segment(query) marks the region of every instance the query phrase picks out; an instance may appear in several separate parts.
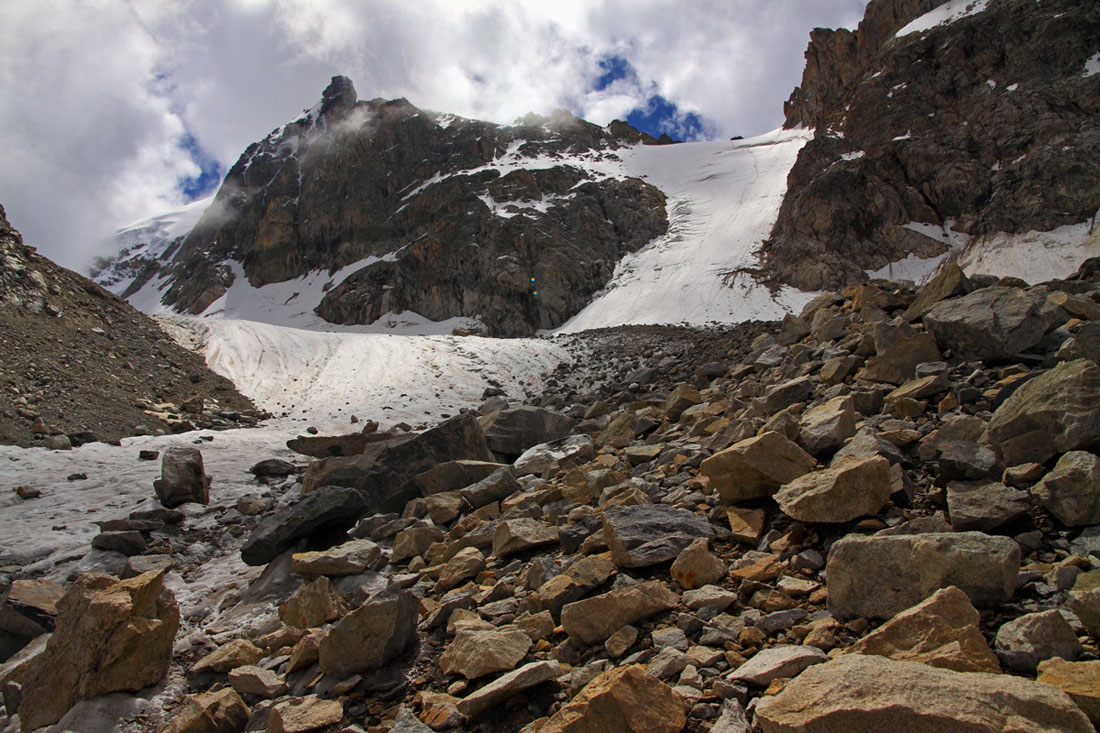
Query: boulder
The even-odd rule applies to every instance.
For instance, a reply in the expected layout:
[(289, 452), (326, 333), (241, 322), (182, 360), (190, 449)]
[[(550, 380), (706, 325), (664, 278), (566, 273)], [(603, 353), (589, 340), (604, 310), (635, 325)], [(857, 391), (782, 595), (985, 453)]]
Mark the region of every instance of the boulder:
[(805, 474), (784, 485), (775, 495), (775, 499), (782, 511), (796, 520), (809, 522), (840, 523), (878, 512), (889, 500), (891, 494), (901, 487), (901, 471), (880, 455), (863, 459), (852, 457), (843, 459), (826, 469)]
[(867, 458), (878, 455), (884, 457), (893, 464), (902, 465), (907, 463), (907, 459), (897, 446), (881, 437), (871, 428), (867, 427), (861, 429), (833, 458), (833, 464), (848, 456), (860, 458)]
[(1044, 306), (1044, 297), (1019, 288), (998, 286), (980, 289), (961, 297), (937, 303), (923, 314), (922, 321), (933, 336), (940, 349), (950, 349), (958, 358), (976, 360), (996, 360), (1011, 357), (1037, 344), (1055, 321), (1055, 315)]
[(325, 486), (353, 487), (360, 492), (373, 512), (401, 512), (407, 502), (421, 496), (421, 488), (415, 478), (439, 464), (459, 460), (493, 461), (483, 434), (475, 416), (463, 413), (425, 432), (403, 439), (384, 442), (358, 456), (328, 458), (313, 462), (303, 475), (303, 494), (309, 494)]
[(702, 398), (698, 389), (686, 384), (680, 384), (669, 394), (663, 406), (663, 411), (667, 419), (672, 422), (678, 421), (685, 410), (702, 402)]
[(512, 628), (466, 629), (459, 630), (439, 659), (440, 669), (447, 674), (459, 674), (469, 680), (489, 674), (512, 670), (526, 655), (532, 643), (530, 637), (520, 629)]
[(1055, 355), (1060, 359), (1066, 361), (1078, 359), (1087, 359), (1095, 363), (1100, 363), (1100, 321), (1082, 323), (1076, 331), (1073, 337), (1064, 342)]
[(957, 531), (972, 531), (991, 532), (1025, 517), (1031, 508), (1027, 492), (1010, 488), (999, 482), (969, 483), (953, 482), (947, 485), (947, 505), (952, 528)]
[(1030, 490), (1046, 509), (1066, 526), (1100, 525), (1100, 459), (1095, 454), (1083, 451), (1070, 451), (1060, 458), (1054, 468)]
[(359, 491), (349, 487), (328, 486), (315, 491), (297, 503), (280, 509), (262, 520), (252, 532), (241, 548), (241, 558), (248, 565), (264, 565), (291, 547), (298, 539), (308, 537), (316, 531), (324, 529), (345, 529), (354, 525), (358, 519), (366, 513), (370, 505)]
[(571, 701), (557, 712), (539, 729), (541, 733), (604, 733), (610, 731), (619, 731), (623, 733), (679, 733), (687, 722), (685, 701), (667, 685), (649, 673), (640, 665), (630, 665), (609, 670), (592, 679)]
[(306, 629), (320, 626), (325, 623), (338, 619), (348, 612), (347, 604), (334, 589), (327, 576), (322, 576), (300, 586), (288, 600), (279, 606), (279, 618), (288, 625), (300, 629)]
[(514, 469), (510, 466), (504, 466), (483, 479), (458, 491), (458, 493), (469, 505), (476, 509), (507, 498), (517, 492), (522, 491), (522, 487), (516, 479)]
[(304, 733), (326, 729), (341, 722), (343, 718), (343, 705), (337, 700), (326, 700), (314, 694), (277, 703), (271, 710), (266, 729), (267, 733)]
[(259, 461), (250, 468), (248, 472), (259, 478), (265, 478), (270, 477), (281, 478), (296, 473), (297, 467), (291, 462), (280, 459), (273, 458)]
[(727, 563), (713, 554), (708, 549), (708, 540), (702, 537), (695, 540), (680, 552), (670, 569), (671, 576), (679, 585), (683, 589), (688, 591), (723, 579), (728, 571)]
[(896, 661), (885, 657), (849, 654), (807, 669), (774, 696), (760, 698), (756, 710), (756, 721), (765, 733), (804, 731), (810, 733), (836, 730), (855, 731), (987, 731), (991, 733), (1010, 730), (1091, 731), (1091, 723), (1066, 694), (1054, 687), (1011, 675), (957, 672), (914, 662)]
[(997, 606), (1009, 600), (1015, 589), (1021, 554), (1020, 546), (1009, 538), (974, 532), (960, 532), (868, 537), (848, 536), (833, 544), (827, 560), (828, 608), (837, 617), (889, 617), (920, 602), (937, 590), (953, 585), (959, 587), (977, 607)]
[(555, 678), (562, 674), (562, 666), (554, 661), (535, 661), (507, 673), (485, 685), (458, 702), (458, 711), (469, 720), (474, 720), (486, 711), (503, 702), (526, 689), (533, 687)]
[(828, 661), (829, 657), (825, 652), (813, 646), (785, 645), (764, 649), (758, 652), (747, 661), (727, 675), (727, 679), (765, 687), (776, 679), (794, 677), (810, 666)]
[(536, 445), (560, 440), (570, 435), (576, 423), (575, 419), (561, 413), (529, 405), (499, 410), (481, 418), (479, 422), (484, 432), (487, 445), (494, 454), (504, 457), (510, 462), (521, 456), (526, 450)]
[(418, 599), (409, 591), (391, 587), (375, 595), (335, 624), (319, 645), (319, 664), (322, 672), (342, 678), (358, 672), (368, 672), (380, 668), (401, 653), (415, 638), (418, 619)]
[(1068, 606), (1077, 616), (1087, 631), (1094, 636), (1100, 636), (1100, 571), (1092, 571), (1079, 574), (1072, 588), (1068, 594)]
[(433, 592), (445, 592), (476, 576), (485, 568), (485, 556), (477, 547), (464, 547), (444, 563), (440, 570)]
[(985, 442), (1001, 455), (1005, 465), (1012, 466), (1028, 462), (1045, 463), (1051, 458), (1064, 452), (1087, 448), (1100, 442), (1100, 366), (1090, 361), (1081, 359), (1062, 363), (1022, 385), (993, 413), (984, 437)]
[(188, 502), (209, 504), (210, 479), (205, 474), (201, 452), (197, 449), (189, 446), (173, 446), (166, 449), (162, 457), (161, 477), (153, 482), (157, 500), (165, 507), (172, 508)]
[(796, 444), (777, 432), (766, 432), (761, 435), (746, 439), (705, 459), (700, 466), (700, 473), (707, 477), (723, 502), (734, 503), (768, 497), (775, 493), (780, 487), (813, 469), (817, 461)]
[(805, 402), (812, 398), (814, 391), (814, 384), (811, 378), (807, 376), (802, 376), (768, 387), (759, 401), (761, 413), (765, 416), (771, 416), (795, 403)]
[(425, 497), (440, 493), (454, 491), (467, 487), (480, 481), (502, 468), (502, 464), (493, 462), (473, 460), (457, 460), (439, 464), (416, 476), (416, 481)]
[(512, 464), (517, 476), (536, 475), (548, 477), (558, 470), (562, 462), (571, 459), (580, 462), (595, 455), (595, 450), (592, 439), (585, 435), (574, 435), (562, 440), (532, 446)]
[(849, 394), (833, 398), (805, 412), (799, 420), (798, 444), (813, 456), (819, 458), (831, 455), (842, 447), (847, 440), (856, 434), (854, 402)]
[(767, 514), (762, 510), (728, 506), (727, 511), (727, 520), (729, 524), (732, 539), (741, 543), (755, 546), (764, 529)]
[(372, 541), (364, 539), (357, 539), (320, 551), (294, 553), (291, 557), (291, 568), (293, 572), (307, 576), (319, 575), (334, 576), (355, 575), (375, 567), (382, 558), (382, 549)]
[(605, 554), (583, 557), (571, 565), (563, 572), (543, 582), (536, 591), (527, 597), (528, 608), (533, 613), (549, 611), (556, 619), (565, 605), (581, 599), (606, 582), (615, 569), (614, 563)]
[(698, 538), (710, 538), (714, 536), (714, 532), (706, 518), (686, 510), (662, 504), (641, 504), (643, 505), (609, 507), (604, 512), (603, 532), (613, 560), (619, 567), (635, 568), (652, 565), (675, 559), (681, 551)]
[(42, 652), (30, 661), (23, 674), (22, 695), (19, 711), (22, 729), (30, 730), (55, 723), (78, 701), (118, 691), (136, 691), (160, 681), (166, 674), (171, 660), (173, 643), (179, 624), (179, 612), (173, 594), (164, 587), (163, 570), (120, 581), (106, 575), (83, 575), (78, 577), (57, 604), (58, 613), (55, 630)]
[(1010, 670), (1025, 674), (1034, 674), (1039, 662), (1056, 657), (1071, 661), (1075, 660), (1081, 651), (1081, 646), (1074, 631), (1065, 618), (1058, 610), (1050, 609), (1042, 612), (1026, 614), (1004, 624), (998, 629), (995, 640), (995, 649), (1000, 658)]
[(502, 520), (493, 534), (492, 547), (492, 554), (499, 558), (558, 542), (558, 532), (557, 528), (534, 519), (526, 518)]
[(138, 555), (146, 551), (147, 544), (141, 532), (132, 530), (128, 531), (109, 531), (101, 532), (92, 539), (91, 546), (96, 549), (115, 552), (128, 556)]
[(897, 614), (881, 626), (849, 647), (844, 653), (884, 656), (895, 660), (919, 662), (936, 667), (962, 672), (981, 672), (998, 673), (1002, 670), (996, 656), (990, 649), (980, 628), (980, 615), (964, 592), (953, 585), (936, 592), (920, 603)]
[(1067, 694), (1089, 718), (1094, 725), (1100, 725), (1100, 661), (1070, 662), (1060, 658), (1055, 658), (1039, 663), (1037, 682), (1053, 685)]
[(873, 337), (876, 354), (869, 359), (865, 367), (857, 374), (858, 378), (870, 381), (900, 385), (914, 378), (916, 366), (922, 363), (940, 361), (942, 356), (931, 334), (918, 331), (907, 324), (901, 323), (892, 325), (882, 321), (874, 326)]
[(947, 440), (939, 443), (938, 448), (939, 452), (937, 478), (938, 485), (945, 485), (951, 481), (973, 481), (1002, 476), (1003, 469), (995, 453), (988, 448), (972, 442)]
[(443, 540), (445, 536), (441, 530), (433, 526), (415, 526), (399, 531), (394, 537), (390, 559), (390, 563), (399, 563), (415, 556), (423, 556), (432, 544)]
[(235, 690), (228, 688), (189, 696), (177, 710), (168, 724), (158, 729), (157, 733), (235, 733), (244, 730), (249, 720), (250, 710)]
[(561, 621), (565, 631), (575, 643), (585, 645), (601, 644), (623, 626), (636, 623), (675, 606), (679, 598), (660, 581), (647, 581), (565, 605), (561, 612)]
[(264, 657), (264, 651), (247, 639), (240, 638), (232, 640), (198, 660), (189, 670), (189, 674), (193, 676), (208, 673), (225, 673), (240, 667), (254, 665)]
[(930, 280), (920, 288), (915, 299), (905, 312), (904, 317), (909, 321), (917, 320), (929, 309), (941, 301), (957, 296), (965, 295), (973, 290), (973, 286), (956, 262), (948, 262), (942, 266)]
[(272, 670), (250, 665), (246, 665), (230, 671), (228, 675), (228, 680), (233, 689), (242, 695), (247, 695), (264, 699), (270, 699), (286, 694), (289, 686)]

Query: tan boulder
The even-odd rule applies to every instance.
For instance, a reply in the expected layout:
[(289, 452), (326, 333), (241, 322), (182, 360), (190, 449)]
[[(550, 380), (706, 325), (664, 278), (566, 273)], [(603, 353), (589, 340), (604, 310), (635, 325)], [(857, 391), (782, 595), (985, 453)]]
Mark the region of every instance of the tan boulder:
[(79, 576), (57, 604), (56, 627), (43, 652), (32, 659), (23, 673), (22, 698), (19, 710), (22, 729), (28, 730), (55, 723), (78, 701), (117, 691), (136, 691), (163, 680), (169, 666), (175, 635), (179, 625), (179, 612), (174, 596), (163, 584), (164, 571), (157, 571), (120, 581), (110, 576), (96, 574)]
[(541, 729), (539, 733), (606, 733), (610, 731), (637, 733), (678, 733), (686, 725), (686, 706), (683, 699), (667, 685), (646, 671), (642, 665), (631, 665), (606, 671), (592, 680), (570, 702), (553, 715)]
[(679, 554), (670, 569), (671, 577), (685, 590), (691, 590), (720, 580), (727, 574), (728, 568), (726, 563), (708, 550), (708, 539), (700, 538), (695, 540)]
[(844, 445), (844, 441), (853, 436), (856, 432), (854, 403), (851, 395), (842, 395), (829, 400), (805, 412), (799, 420), (798, 444), (814, 457), (821, 457), (833, 454)]
[(777, 432), (766, 432), (761, 435), (743, 440), (726, 449), (711, 456), (702, 462), (700, 472), (710, 480), (711, 485), (725, 503), (734, 503), (771, 496), (783, 485), (813, 469), (816, 464), (816, 460), (796, 444)]
[(727, 517), (733, 539), (741, 543), (755, 546), (763, 532), (766, 519), (765, 511), (758, 509), (750, 509), (732, 506), (727, 508)]
[(501, 521), (493, 534), (492, 547), (492, 554), (499, 558), (545, 545), (558, 543), (558, 536), (556, 527), (551, 526), (537, 520), (528, 518)]
[(187, 698), (177, 711), (169, 723), (159, 729), (157, 733), (236, 733), (244, 729), (249, 720), (250, 710), (235, 690), (228, 688), (224, 688), (219, 690), (195, 695)]
[(326, 700), (314, 695), (308, 695), (304, 697), (292, 699), (275, 705), (270, 714), (267, 727), (267, 733), (305, 733), (327, 728), (341, 722), (343, 715), (343, 705), (337, 700)]
[(228, 675), (229, 682), (233, 689), (242, 695), (250, 695), (265, 699), (275, 698), (286, 693), (288, 689), (287, 684), (272, 670), (266, 669), (252, 665), (247, 665), (230, 671)]
[(432, 592), (445, 592), (474, 577), (485, 568), (485, 558), (481, 551), (475, 547), (467, 547), (460, 550), (451, 558), (445, 562), (439, 570), (439, 575)]
[(513, 627), (509, 628), (475, 629), (460, 629), (439, 659), (440, 668), (447, 674), (459, 674), (468, 679), (474, 679), (492, 673), (512, 670), (515, 666), (527, 653), (532, 643), (530, 637), (522, 630)]
[(335, 590), (327, 577), (321, 576), (311, 582), (305, 583), (285, 602), (279, 606), (279, 617), (287, 625), (301, 629), (316, 627), (341, 617), (348, 612), (347, 604)]
[(896, 661), (885, 657), (850, 654), (809, 668), (783, 687), (777, 695), (760, 698), (756, 710), (756, 721), (765, 733), (823, 733), (842, 730), (846, 733), (879, 733), (883, 731), (965, 731), (999, 733), (1006, 731), (1093, 731), (1090, 721), (1059, 688), (1012, 675), (957, 672), (914, 662)]
[(615, 565), (606, 554), (583, 557), (560, 574), (551, 578), (539, 586), (527, 599), (528, 608), (533, 613), (545, 610), (557, 617), (565, 605), (581, 599), (604, 583), (615, 569)]
[(196, 675), (210, 672), (221, 673), (226, 673), (239, 667), (253, 665), (265, 656), (264, 651), (247, 639), (235, 639), (222, 646), (198, 660), (189, 670), (189, 674)]
[(827, 523), (842, 523), (877, 512), (885, 506), (894, 490), (901, 485), (901, 471), (880, 455), (867, 458), (846, 457), (826, 469), (805, 474), (784, 485), (775, 495), (775, 499), (783, 513), (799, 521)]
[(306, 576), (316, 575), (339, 576), (359, 574), (368, 569), (375, 568), (382, 555), (382, 549), (375, 543), (367, 539), (356, 539), (323, 551), (295, 553), (291, 556), (291, 571)]
[(989, 647), (979, 627), (980, 615), (963, 591), (952, 586), (938, 591), (917, 605), (899, 613), (877, 629), (858, 641), (844, 652), (888, 657), (895, 660), (919, 662), (936, 667), (962, 672), (982, 672), (999, 673), (1001, 669), (997, 657)]
[(1069, 695), (1094, 724), (1100, 726), (1100, 661), (1071, 662), (1057, 657), (1039, 663), (1037, 682), (1054, 685)]
[(586, 645), (600, 644), (625, 625), (632, 624), (674, 607), (679, 598), (660, 581), (648, 581), (565, 605), (561, 613), (561, 622), (566, 632), (575, 643)]

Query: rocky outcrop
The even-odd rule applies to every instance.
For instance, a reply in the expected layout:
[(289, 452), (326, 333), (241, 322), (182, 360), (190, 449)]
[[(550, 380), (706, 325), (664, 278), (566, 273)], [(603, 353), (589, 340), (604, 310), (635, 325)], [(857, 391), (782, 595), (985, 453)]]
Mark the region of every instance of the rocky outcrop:
[[(412, 311), (436, 321), (461, 316), (479, 319), (493, 336), (519, 336), (562, 324), (610, 279), (618, 259), (666, 231), (665, 196), (642, 180), (599, 177), (568, 164), (569, 154), (604, 158), (639, 135), (624, 122), (605, 130), (559, 110), (549, 117), (528, 116), (512, 128), (425, 112), (403, 99), (360, 101), (350, 79), (335, 76), (318, 106), (249, 147), (228, 173), (212, 205), (160, 268), (171, 283), (164, 300), (182, 312), (201, 313), (233, 283), (235, 261), (253, 286), (289, 280), (311, 272), (362, 263), (360, 268), (326, 293), (316, 312), (328, 321), (343, 324), (371, 323), (385, 314)], [(524, 169), (523, 161), (542, 156), (561, 158), (560, 165)], [(486, 164), (506, 158), (505, 172)], [(157, 272), (149, 267), (145, 279)]]
[(1095, 29), (1100, 26), (1100, 7), (1068, 0), (1038, 4), (1025, 0), (990, 1), (982, 11), (924, 31), (894, 37), (898, 30), (945, 0), (874, 0), (856, 31), (818, 29), (812, 33), (802, 82), (785, 106), (787, 127), (815, 127), (816, 135), (802, 150), (788, 177), (788, 190), (765, 252), (770, 276), (805, 289), (829, 288), (866, 280), (865, 270), (877, 270), (908, 255), (931, 257), (947, 251), (940, 241), (905, 225), (915, 221), (977, 237), (996, 232), (1045, 231), (1090, 220), (1100, 205), (1100, 101), (1097, 76), (1085, 74), (1086, 62), (1095, 52)]

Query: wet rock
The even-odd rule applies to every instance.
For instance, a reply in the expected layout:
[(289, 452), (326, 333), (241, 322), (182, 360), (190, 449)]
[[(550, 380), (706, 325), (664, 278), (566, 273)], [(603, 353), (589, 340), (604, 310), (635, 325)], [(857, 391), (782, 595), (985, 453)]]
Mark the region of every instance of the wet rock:
[(992, 448), (1000, 453), (1006, 465), (1011, 466), (1027, 462), (1044, 463), (1058, 454), (1088, 447), (1100, 441), (1100, 366), (1086, 359), (1060, 363), (1051, 370), (1032, 379), (1015, 391), (994, 413), (989, 423), (985, 439)]
[(484, 417), (480, 421), (488, 447), (494, 454), (508, 458), (509, 462), (521, 456), (528, 449), (535, 445), (556, 441), (566, 437), (571, 433), (576, 421), (566, 415), (542, 408), (526, 405), (520, 407), (501, 410)]
[(342, 617), (349, 611), (344, 599), (333, 588), (331, 583), (327, 577), (321, 576), (310, 582), (305, 583), (285, 602), (279, 606), (279, 618), (288, 625), (300, 629), (313, 628)]
[(607, 671), (593, 679), (566, 705), (551, 717), (541, 729), (540, 733), (594, 733), (606, 731), (619, 731), (635, 733), (675, 733), (682, 730), (686, 723), (686, 707), (682, 698), (665, 684), (645, 671), (641, 665), (631, 665)]
[(711, 553), (708, 549), (708, 539), (700, 538), (695, 540), (678, 554), (670, 569), (671, 577), (685, 590), (691, 590), (707, 584), (716, 582), (724, 577), (728, 571), (727, 563)]
[(827, 566), (829, 610), (838, 617), (889, 617), (920, 602), (937, 590), (953, 585), (960, 587), (978, 608), (999, 605), (1010, 599), (1015, 589), (1021, 554), (1019, 546), (1011, 539), (974, 532), (963, 532), (869, 537), (848, 536), (835, 543), (830, 550)]
[(194, 447), (172, 446), (165, 450), (162, 458), (161, 477), (153, 482), (158, 501), (164, 506), (170, 508), (189, 502), (209, 504), (210, 479), (205, 474), (201, 452)]
[(1009, 488), (1003, 484), (996, 482), (991, 482), (972, 484), (953, 482), (947, 486), (947, 503), (951, 526), (957, 531), (974, 531), (991, 532), (1019, 520), (1026, 516), (1030, 508), (1027, 492)]
[(418, 600), (409, 591), (391, 588), (374, 596), (335, 624), (321, 643), (319, 649), (319, 661), (322, 672), (342, 678), (358, 672), (372, 671), (381, 667), (398, 655), (415, 639), (418, 616)]
[(1031, 490), (1045, 508), (1066, 526), (1100, 525), (1100, 459), (1095, 454), (1083, 451), (1072, 451), (1063, 455), (1052, 470), (1037, 483)]
[(293, 572), (306, 576), (319, 575), (336, 576), (355, 575), (376, 567), (377, 563), (382, 559), (382, 549), (370, 540), (358, 539), (321, 551), (294, 553), (291, 557), (291, 568)]
[(1000, 672), (1000, 664), (988, 645), (980, 628), (980, 615), (964, 592), (952, 586), (936, 592), (915, 606), (900, 612), (884, 624), (848, 648), (845, 653), (885, 656), (895, 660), (919, 662), (932, 666), (962, 672)]
[(675, 606), (678, 598), (660, 581), (648, 581), (568, 604), (563, 607), (560, 620), (566, 632), (574, 642), (585, 645), (601, 644), (623, 626), (636, 623)]
[(337, 529), (350, 527), (370, 508), (362, 494), (353, 488), (330, 486), (314, 491), (295, 504), (280, 509), (260, 522), (241, 548), (241, 556), (245, 563), (251, 565), (264, 565), (292, 546), (295, 541), (322, 529), (331, 527)]
[(459, 630), (440, 658), (439, 662), (440, 668), (445, 674), (458, 674), (468, 679), (473, 679), (489, 674), (512, 670), (526, 655), (532, 643), (530, 637), (521, 630), (514, 628), (495, 629), (467, 629)]
[(458, 703), (458, 709), (468, 720), (474, 720), (489, 709), (523, 691), (555, 678), (562, 673), (562, 666), (553, 661), (535, 661), (501, 676), (472, 693)]
[(272, 709), (268, 720), (267, 733), (303, 733), (324, 729), (341, 722), (343, 715), (343, 705), (337, 700), (325, 700), (316, 695), (307, 696), (278, 703)]
[(877, 456), (863, 459), (853, 457), (843, 459), (824, 470), (805, 474), (784, 485), (775, 495), (775, 499), (784, 513), (799, 521), (840, 523), (877, 512), (888, 502), (890, 495), (900, 487), (900, 469), (895, 470), (885, 458)]
[(828, 661), (828, 655), (814, 646), (777, 646), (760, 651), (728, 675), (727, 679), (740, 681), (759, 686), (766, 686), (775, 679), (794, 677), (810, 666)]
[(771, 496), (783, 485), (808, 472), (816, 465), (816, 460), (796, 444), (776, 432), (767, 432), (761, 435), (741, 441), (703, 461), (700, 468), (701, 474), (707, 477), (723, 502), (734, 503)]
[(57, 722), (76, 702), (117, 691), (136, 691), (160, 681), (168, 671), (174, 638), (179, 625), (179, 613), (173, 594), (163, 586), (163, 571), (120, 581), (105, 575), (79, 576), (58, 603), (56, 627), (43, 652), (31, 660), (24, 673), (19, 713), (23, 730), (30, 730)]
[(896, 661), (883, 657), (852, 654), (809, 668), (772, 697), (761, 698), (756, 710), (756, 720), (765, 733), (795, 730), (826, 730), (840, 724), (847, 730), (945, 730), (1002, 731), (1014, 728), (1087, 732), (1092, 727), (1085, 716), (1064, 693), (1050, 686), (1006, 674), (962, 673), (912, 662)]
[(227, 688), (187, 697), (167, 725), (159, 729), (157, 733), (235, 733), (244, 729), (249, 720), (250, 710), (235, 690)]
[(1010, 670), (1020, 673), (1033, 674), (1040, 662), (1057, 656), (1068, 661), (1074, 661), (1082, 649), (1076, 635), (1063, 615), (1057, 610), (1052, 609), (1043, 612), (1026, 614), (1004, 624), (998, 629), (995, 642), (995, 649), (1000, 658)]
[(660, 504), (644, 504), (624, 507), (610, 507), (604, 511), (604, 536), (610, 549), (612, 559), (618, 566), (631, 568), (648, 566), (672, 560), (698, 537), (709, 538), (714, 536), (714, 532), (705, 518), (686, 510)]

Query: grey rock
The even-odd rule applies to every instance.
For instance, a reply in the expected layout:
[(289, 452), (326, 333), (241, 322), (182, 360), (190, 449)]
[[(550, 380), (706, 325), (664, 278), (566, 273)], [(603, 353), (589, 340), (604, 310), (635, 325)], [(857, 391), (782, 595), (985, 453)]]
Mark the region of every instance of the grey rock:
[(343, 678), (355, 673), (377, 670), (401, 653), (416, 637), (416, 627), (419, 619), (417, 598), (411, 592), (392, 587), (373, 597), (337, 622), (321, 642), (319, 649), (319, 666), (324, 673)]
[(660, 504), (645, 504), (625, 507), (611, 507), (604, 511), (604, 536), (616, 565), (630, 568), (643, 567), (673, 560), (696, 539), (701, 537), (712, 538), (715, 532), (705, 518), (686, 510)]
[(147, 544), (139, 531), (102, 532), (94, 537), (91, 544), (94, 549), (117, 552), (128, 556), (139, 555), (146, 550)]
[(1003, 471), (996, 454), (988, 448), (974, 443), (962, 441), (948, 441), (940, 443), (939, 468), (936, 479), (942, 486), (951, 481), (975, 481), (986, 478), (999, 477)]
[(1071, 662), (1081, 653), (1081, 646), (1073, 629), (1058, 610), (1051, 609), (1043, 612), (1027, 614), (1002, 625), (998, 630), (995, 641), (995, 649), (1000, 659), (1010, 670), (1020, 673), (1033, 674), (1040, 662), (1057, 656)]
[(1100, 459), (1095, 454), (1083, 451), (1072, 451), (1063, 455), (1052, 470), (1030, 489), (1047, 510), (1066, 526), (1100, 525)]
[(935, 338), (941, 349), (949, 349), (959, 358), (991, 360), (1007, 358), (1024, 351), (1038, 343), (1054, 322), (1053, 314), (1044, 309), (1042, 296), (1018, 288), (1002, 287), (991, 287), (978, 290), (962, 297), (940, 302), (924, 313), (923, 322)]
[(201, 452), (197, 448), (181, 446), (173, 446), (166, 449), (162, 457), (161, 478), (154, 481), (154, 488), (158, 501), (164, 506), (170, 508), (189, 502), (209, 504), (210, 479), (205, 474)]
[(526, 405), (520, 407), (501, 410), (481, 418), (480, 423), (484, 431), (488, 447), (494, 453), (511, 461), (516, 459), (533, 446), (563, 439), (571, 433), (576, 421), (567, 415), (542, 408)]
[(321, 488), (306, 496), (296, 504), (281, 508), (260, 522), (242, 546), (241, 555), (245, 563), (251, 565), (264, 565), (291, 547), (296, 541), (324, 528), (349, 528), (368, 510), (369, 506), (362, 493), (353, 488), (331, 486)]
[(505, 674), (480, 688), (463, 699), (458, 704), (459, 711), (470, 720), (475, 719), (491, 708), (524, 690), (538, 685), (555, 678), (562, 673), (562, 667), (556, 661), (535, 661)]
[(947, 503), (951, 527), (957, 531), (975, 531), (991, 532), (1014, 522), (1026, 516), (1030, 508), (1027, 492), (1010, 488), (999, 482), (988, 482), (972, 484), (954, 482), (947, 485)]
[(817, 647), (792, 645), (767, 648), (758, 652), (745, 663), (727, 675), (727, 679), (742, 681), (759, 686), (766, 686), (775, 679), (795, 677), (808, 667), (828, 661), (828, 655)]

